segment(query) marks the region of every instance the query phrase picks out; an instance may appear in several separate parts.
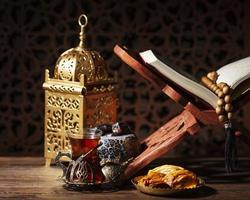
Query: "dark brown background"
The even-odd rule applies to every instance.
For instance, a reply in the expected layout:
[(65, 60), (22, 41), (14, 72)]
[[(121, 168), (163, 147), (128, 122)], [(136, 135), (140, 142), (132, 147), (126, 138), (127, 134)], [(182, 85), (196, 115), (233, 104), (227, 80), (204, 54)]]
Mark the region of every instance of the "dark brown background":
[[(89, 16), (88, 37), (89, 46), (101, 52), (108, 64), (110, 72), (117, 70), (119, 75), (119, 94), (120, 100), (119, 119), (130, 123), (134, 130), (143, 137), (154, 130), (182, 110), (173, 102), (124, 64), (112, 53), (112, 49), (116, 43), (125, 43), (135, 51), (153, 49), (160, 55), (165, 58), (175, 66), (198, 78), (206, 73), (232, 61), (242, 58), (250, 54), (249, 23), (249, 13), (250, 5), (247, 1), (239, 0), (232, 1), (226, 0), (191, 1), (181, 0), (168, 1), (158, 0), (129, 0), (125, 1), (107, 0), (74, 1), (60, 0), (55, 1), (45, 0), (0, 0), (0, 46), (1, 50), (0, 59), (0, 155), (43, 155), (43, 133), (44, 93), (42, 86), (44, 79), (44, 71), (47, 66), (52, 72), (57, 59), (62, 52), (78, 44), (78, 34), (79, 28), (77, 24), (78, 15), (85, 13)], [(204, 127), (197, 136), (187, 138), (170, 155), (214, 156), (223, 154), (224, 133), (220, 128)], [(237, 112), (237, 120), (250, 130), (249, 119), (250, 103)], [(240, 155), (248, 155), (249, 148), (240, 143)]]

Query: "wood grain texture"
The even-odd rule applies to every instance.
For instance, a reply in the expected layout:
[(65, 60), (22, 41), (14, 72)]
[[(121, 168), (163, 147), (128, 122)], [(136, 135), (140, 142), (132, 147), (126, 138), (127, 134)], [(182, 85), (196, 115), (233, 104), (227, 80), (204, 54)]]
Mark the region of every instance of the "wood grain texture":
[(199, 129), (199, 125), (194, 116), (188, 111), (184, 110), (183, 112), (172, 119), (165, 124), (141, 142), (143, 144), (148, 147), (130, 163), (125, 171), (125, 179), (133, 175), (154, 160), (166, 154), (179, 144), (188, 133), (192, 134), (197, 133), (198, 129)]
[(250, 158), (245, 158), (240, 160), (241, 172), (234, 173), (229, 175), (224, 172), (223, 159), (219, 158), (211, 158), (195, 159), (185, 158), (163, 159), (153, 163), (149, 168), (151, 168), (164, 163), (181, 165), (193, 171), (203, 178), (207, 183), (207, 187), (201, 190), (187, 196), (163, 197), (157, 197), (143, 194), (136, 190), (128, 183), (118, 190), (114, 192), (102, 192), (96, 193), (83, 191), (81, 192), (69, 191), (63, 188), (63, 183), (57, 180), (58, 176), (61, 175), (61, 170), (55, 167), (45, 167), (43, 158), (35, 158), (27, 157), (21, 158), (11, 157), (0, 157), (0, 199), (81, 199), (96, 200), (100, 199), (111, 200), (115, 199), (124, 200), (142, 199), (146, 200), (151, 199), (155, 199), (159, 200), (164, 199), (198, 199), (229, 200), (233, 199), (250, 200)]

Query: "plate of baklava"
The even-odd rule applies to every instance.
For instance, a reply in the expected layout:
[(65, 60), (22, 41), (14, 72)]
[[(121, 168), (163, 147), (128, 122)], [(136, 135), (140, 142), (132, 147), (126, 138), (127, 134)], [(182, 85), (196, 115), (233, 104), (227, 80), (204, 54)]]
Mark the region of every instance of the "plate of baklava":
[(140, 191), (144, 193), (155, 195), (168, 195), (182, 192), (187, 191), (191, 191), (196, 190), (201, 187), (205, 185), (205, 182), (200, 178), (196, 176), (196, 174), (190, 171), (179, 166), (171, 165), (162, 165), (150, 170), (149, 170), (147, 174), (143, 176), (138, 176), (134, 178), (131, 180), (134, 186)]

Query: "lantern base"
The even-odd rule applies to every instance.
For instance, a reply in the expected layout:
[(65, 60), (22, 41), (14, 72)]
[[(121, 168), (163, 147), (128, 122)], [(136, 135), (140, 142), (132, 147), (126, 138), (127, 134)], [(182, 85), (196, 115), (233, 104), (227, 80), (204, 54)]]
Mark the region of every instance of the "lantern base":
[(50, 158), (45, 158), (45, 166), (48, 167), (52, 164), (51, 163), (52, 159)]

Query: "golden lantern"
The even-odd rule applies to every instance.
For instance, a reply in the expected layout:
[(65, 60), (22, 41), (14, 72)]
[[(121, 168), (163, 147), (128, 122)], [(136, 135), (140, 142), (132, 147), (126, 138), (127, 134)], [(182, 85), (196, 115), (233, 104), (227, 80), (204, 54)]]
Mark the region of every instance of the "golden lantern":
[(116, 80), (108, 74), (104, 60), (98, 52), (88, 49), (85, 44), (85, 32), (84, 30), (88, 22), (86, 15), (81, 15), (78, 20), (78, 22), (81, 28), (80, 37), (80, 42), (78, 46), (70, 49), (61, 54), (56, 63), (54, 72), (54, 76), (50, 78), (48, 69), (45, 70), (45, 81), (43, 85), (45, 92), (45, 108), (44, 131), (45, 136), (44, 149), (44, 154), (46, 165), (50, 165), (51, 162), (56, 156), (59, 151), (70, 151), (70, 146), (69, 141), (67, 136), (67, 132), (73, 129), (75, 134), (83, 133), (83, 129), (88, 127), (115, 122), (117, 117), (117, 101)]

